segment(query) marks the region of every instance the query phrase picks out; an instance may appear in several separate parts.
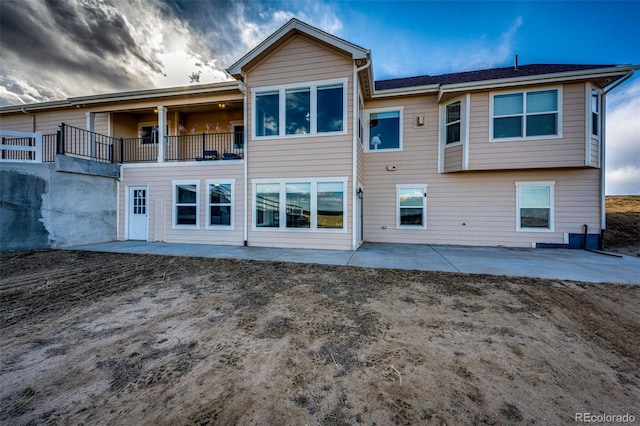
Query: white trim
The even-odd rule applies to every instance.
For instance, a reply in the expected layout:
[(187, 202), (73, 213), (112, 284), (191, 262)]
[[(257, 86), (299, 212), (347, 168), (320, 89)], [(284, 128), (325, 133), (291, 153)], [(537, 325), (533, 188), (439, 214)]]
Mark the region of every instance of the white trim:
[[(235, 217), (235, 179), (206, 179), (205, 182), (205, 194), (204, 192), (205, 200), (206, 215), (205, 229), (222, 230), (234, 230), (235, 224), (234, 215)], [(211, 219), (210, 215), (211, 209), (210, 210), (211, 205), (209, 195), (209, 189), (210, 185), (214, 185), (216, 184), (223, 185), (228, 184), (231, 186), (230, 191), (230, 225), (212, 224), (210, 223)]]
[(172, 162), (168, 162), (158, 163), (154, 162), (142, 163), (131, 163), (121, 164), (120, 167), (124, 169), (129, 168), (159, 168), (184, 167), (193, 166), (208, 167), (212, 167), (212, 163), (214, 163), (213, 167), (237, 165), (245, 163), (244, 159), (240, 159), (238, 160), (222, 160), (213, 162), (207, 161), (194, 161)]
[[(348, 233), (348, 177), (324, 177), (318, 178), (308, 177), (306, 178), (276, 178), (272, 179), (268, 178), (252, 179), (252, 231), (267, 232), (281, 232), (344, 233)], [(343, 227), (339, 229), (333, 229), (317, 228), (317, 183), (341, 183), (343, 186)], [(310, 209), (311, 221), (310, 228), (286, 228), (286, 185), (291, 183), (310, 184)], [(278, 227), (260, 227), (256, 226), (257, 217), (256, 212), (257, 203), (256, 188), (257, 184), (270, 184), (279, 185), (279, 216), (280, 218)]]
[[(391, 107), (387, 107), (368, 109), (364, 110), (365, 119), (364, 130), (364, 139), (363, 143), (364, 153), (393, 152), (399, 152), (403, 151), (404, 106), (393, 106)], [(399, 147), (397, 148), (374, 150), (370, 149), (370, 115), (373, 113), (380, 113), (383, 112), (399, 112)]]
[[(427, 229), (427, 193), (428, 184), (396, 184), (396, 229)], [(423, 223), (422, 225), (401, 225), (401, 218), (400, 211), (401, 207), (400, 202), (400, 189), (421, 189), (423, 192), (423, 203), (422, 207), (423, 211), (422, 215)]]
[[(200, 180), (171, 180), (172, 200), (172, 229), (200, 229)], [(196, 199), (196, 225), (185, 225), (176, 223), (177, 218), (176, 211), (176, 185), (195, 185)]]
[[(461, 170), (467, 170), (469, 161), (468, 157), (469, 149), (470, 99), (470, 93), (460, 97), (454, 98), (446, 102), (439, 105), (438, 148), (439, 146), (438, 157), (438, 173), (444, 173), (445, 153), (447, 148), (462, 146), (462, 159)], [(447, 127), (446, 118), (446, 108), (450, 105), (460, 101), (460, 141), (449, 144), (446, 144)]]
[(0, 162), (42, 163), (43, 151), (43, 144), (42, 133), (41, 131), (31, 132), (25, 132), (6, 130), (0, 129), (0, 136), (8, 136), (18, 138), (31, 138), (35, 139), (35, 146), (12, 145), (2, 144), (0, 141), (0, 149), (5, 150), (12, 151), (33, 152), (34, 158), (33, 160), (23, 159), (0, 159)]
[[(489, 101), (489, 142), (502, 142), (525, 141), (539, 140), (560, 139), (563, 137), (563, 85), (556, 86), (545, 86), (526, 89), (499, 91), (490, 92)], [(550, 90), (557, 90), (557, 111), (553, 112), (557, 115), (557, 133), (552, 135), (530, 136), (526, 136), (526, 117), (529, 115), (539, 115), (537, 114), (527, 114), (526, 109), (526, 105), (527, 93), (540, 92)], [(494, 97), (500, 95), (516, 94), (523, 93), (523, 114), (517, 115), (522, 117), (522, 130), (523, 136), (519, 137), (497, 138), (494, 137), (494, 107)], [(518, 114), (512, 114), (504, 117), (512, 117)]]
[[(554, 202), (555, 198), (554, 193), (555, 181), (515, 181), (516, 193), (516, 232), (554, 232), (555, 224), (554, 218), (555, 214)], [(525, 228), (520, 226), (521, 217), (520, 216), (520, 187), (549, 187), (549, 228)]]
[[(348, 77), (335, 79), (320, 80), (259, 87), (251, 88), (252, 110), (252, 117), (251, 134), (252, 140), (261, 140), (299, 138), (343, 135), (347, 134), (348, 125), (347, 121), (348, 115)], [(342, 130), (330, 132), (317, 132), (317, 94), (318, 88), (332, 85), (342, 85), (343, 93), (342, 103), (343, 107)], [(293, 89), (306, 89), (308, 88), (310, 92), (310, 120), (309, 133), (303, 134), (286, 134), (286, 91)], [(278, 102), (279, 111), (278, 124), (278, 135), (257, 136), (256, 132), (257, 128), (256, 121), (258, 116), (256, 113), (256, 96), (263, 93), (273, 93), (277, 92), (279, 97)]]

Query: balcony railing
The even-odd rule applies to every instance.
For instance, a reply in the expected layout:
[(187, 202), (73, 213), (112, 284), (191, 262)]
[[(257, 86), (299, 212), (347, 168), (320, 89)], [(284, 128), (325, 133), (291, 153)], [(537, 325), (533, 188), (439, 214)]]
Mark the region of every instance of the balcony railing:
[[(36, 140), (29, 133), (11, 132), (11, 137), (3, 137), (0, 157), (6, 161), (32, 161), (53, 162), (56, 154), (67, 155), (103, 162), (124, 163), (158, 162), (158, 137), (124, 138), (115, 138), (75, 127), (62, 123), (57, 134), (42, 135), (42, 154), (41, 161), (35, 154), (41, 150), (36, 144)], [(165, 136), (164, 160), (173, 162), (184, 161), (229, 160), (244, 158), (244, 131), (224, 133), (208, 133), (172, 136)]]
[(167, 147), (165, 155), (167, 161), (184, 161), (203, 160), (226, 159), (242, 159), (244, 156), (244, 132), (217, 133), (208, 133), (173, 136), (167, 136)]

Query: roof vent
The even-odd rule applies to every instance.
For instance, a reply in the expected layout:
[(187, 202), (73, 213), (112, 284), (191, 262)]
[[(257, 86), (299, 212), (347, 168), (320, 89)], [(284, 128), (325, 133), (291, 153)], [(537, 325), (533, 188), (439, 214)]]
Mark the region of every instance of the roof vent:
[(514, 70), (517, 71), (518, 69), (518, 57), (517, 53), (514, 57)]

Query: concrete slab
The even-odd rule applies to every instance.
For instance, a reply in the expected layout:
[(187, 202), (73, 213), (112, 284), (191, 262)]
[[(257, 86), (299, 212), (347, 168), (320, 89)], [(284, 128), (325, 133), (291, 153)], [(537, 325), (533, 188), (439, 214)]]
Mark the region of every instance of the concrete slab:
[(596, 282), (640, 284), (640, 259), (628, 256), (615, 257), (581, 250), (557, 249), (520, 249), (496, 247), (472, 247), (437, 245), (392, 244), (364, 243), (358, 251), (293, 249), (192, 244), (138, 242), (133, 241), (124, 241), (68, 247), (67, 249), (122, 253), (221, 258), (343, 265), (358, 267), (385, 268), (501, 275)]

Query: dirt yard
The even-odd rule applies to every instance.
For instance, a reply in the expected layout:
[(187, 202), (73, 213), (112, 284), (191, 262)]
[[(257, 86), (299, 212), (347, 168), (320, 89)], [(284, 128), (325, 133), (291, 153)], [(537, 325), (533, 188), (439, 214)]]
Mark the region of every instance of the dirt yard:
[(632, 414), (640, 419), (640, 287), (472, 275), (277, 263), (59, 251), (0, 253), (0, 340), (0, 424), (147, 424), (151, 425), (210, 424), (346, 425), (351, 424), (572, 424), (576, 413)]
[(640, 195), (632, 196), (606, 196), (607, 225), (607, 230), (605, 240), (605, 248), (610, 251), (640, 257)]

